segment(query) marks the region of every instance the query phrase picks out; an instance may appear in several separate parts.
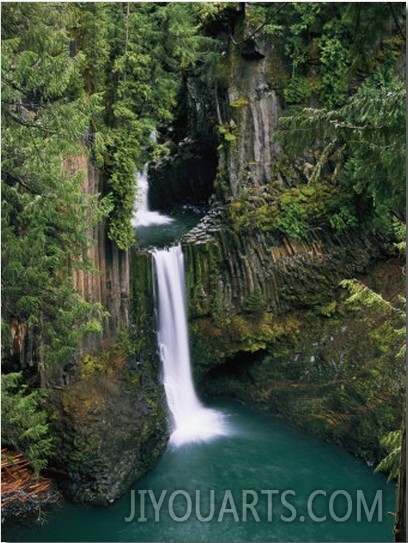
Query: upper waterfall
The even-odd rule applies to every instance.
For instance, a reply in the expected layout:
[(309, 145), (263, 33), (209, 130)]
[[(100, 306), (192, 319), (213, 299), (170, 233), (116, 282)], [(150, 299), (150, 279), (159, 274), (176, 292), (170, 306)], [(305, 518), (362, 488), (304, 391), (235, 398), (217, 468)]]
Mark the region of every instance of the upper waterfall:
[(149, 209), (148, 196), (148, 190), (149, 188), (147, 174), (147, 165), (142, 172), (137, 173), (138, 192), (134, 207), (132, 219), (132, 224), (134, 227), (143, 226), (148, 226), (156, 224), (168, 224), (173, 222), (173, 218), (163, 215), (156, 211), (152, 211)]
[(157, 287), (159, 322), (158, 341), (163, 368), (163, 379), (168, 404), (172, 419), (172, 431), (170, 443), (177, 446), (196, 441), (205, 441), (217, 436), (229, 434), (228, 427), (224, 417), (221, 413), (213, 409), (205, 408), (198, 399), (194, 386), (191, 370), (186, 313), (185, 303), (184, 272), (184, 262), (182, 249), (179, 245), (168, 249), (153, 250), (153, 256), (157, 279)]

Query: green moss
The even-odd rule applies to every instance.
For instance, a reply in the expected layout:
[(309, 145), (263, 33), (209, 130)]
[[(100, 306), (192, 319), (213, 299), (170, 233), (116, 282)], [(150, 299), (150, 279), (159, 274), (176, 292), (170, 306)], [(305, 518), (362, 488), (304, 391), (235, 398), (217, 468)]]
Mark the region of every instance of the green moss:
[[(351, 312), (342, 299), (343, 292), (338, 297), (309, 311), (294, 312), (278, 318), (268, 314), (257, 320), (242, 316), (227, 317), (215, 326), (208, 320), (195, 324), (194, 341), (201, 339), (203, 372), (212, 367), (211, 358), (219, 356), (218, 361), (229, 361), (229, 377), (207, 382), (207, 391), (227, 394), (282, 414), (297, 424), (324, 438), (341, 444), (358, 455), (371, 460), (382, 458), (383, 452), (380, 440), (383, 435), (399, 426), (403, 394), (404, 369), (396, 357), (395, 323), (369, 309)], [(232, 363), (238, 357), (240, 371), (234, 375)], [(250, 353), (258, 349), (264, 354), (254, 359)], [(205, 357), (205, 345), (212, 345), (214, 350)], [(242, 363), (247, 358), (247, 371), (242, 371)]]
[(353, 229), (357, 223), (356, 212), (352, 195), (342, 192), (338, 186), (327, 182), (310, 185), (303, 185), (286, 189), (280, 184), (271, 183), (267, 191), (263, 190), (262, 193), (257, 193), (257, 188), (250, 189), (229, 205), (229, 213), (233, 227), (237, 230), (243, 230), (250, 233), (257, 229), (283, 235), (296, 240), (304, 240), (312, 227), (325, 227), (334, 232), (342, 234)]
[(81, 379), (87, 380), (97, 375), (107, 377), (108, 379), (117, 378), (120, 374), (123, 368), (125, 361), (125, 357), (116, 344), (111, 346), (96, 353), (88, 354), (84, 355), (80, 361), (78, 367), (78, 371)]
[(235, 109), (239, 109), (245, 107), (249, 105), (249, 101), (245, 98), (238, 98), (239, 99), (235, 100), (234, 101), (229, 103), (229, 106)]
[(284, 316), (278, 318), (268, 312), (264, 312), (253, 315), (249, 314), (245, 315), (221, 316), (220, 314), (212, 319), (208, 318), (196, 319), (191, 325), (191, 342), (193, 354), (193, 359), (199, 361), (197, 372), (201, 373), (242, 351), (252, 353), (267, 349), (275, 342), (299, 333), (301, 324), (297, 319), (296, 315)]
[(221, 135), (222, 139), (222, 144), (220, 145), (226, 144), (230, 144), (236, 142), (238, 137), (237, 127), (235, 123), (224, 123), (218, 127), (219, 134)]
[(107, 371), (108, 354), (105, 352), (98, 355), (92, 355), (88, 354), (83, 357), (80, 362), (80, 367), (81, 377), (84, 378), (90, 377), (96, 373), (103, 374)]

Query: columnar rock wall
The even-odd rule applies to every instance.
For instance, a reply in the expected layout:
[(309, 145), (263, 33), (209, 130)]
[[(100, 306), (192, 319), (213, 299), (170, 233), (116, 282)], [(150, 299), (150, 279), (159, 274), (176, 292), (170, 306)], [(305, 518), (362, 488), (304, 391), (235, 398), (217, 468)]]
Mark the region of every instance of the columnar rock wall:
[[(96, 272), (92, 273), (85, 271), (76, 271), (73, 278), (74, 286), (85, 299), (92, 303), (100, 303), (109, 313), (109, 318), (105, 321), (103, 335), (99, 336), (95, 334), (84, 339), (82, 346), (83, 353), (100, 347), (102, 341), (115, 340), (119, 327), (129, 327), (129, 293), (130, 289), (129, 258), (129, 253), (118, 249), (116, 245), (108, 238), (106, 225), (104, 221), (88, 234), (92, 240), (88, 255)], [(83, 190), (85, 194), (95, 195), (99, 193), (103, 194), (103, 181), (100, 173), (92, 166), (84, 151), (84, 154), (71, 157), (67, 162), (67, 167), (76, 172), (81, 171), (83, 175)]]
[[(167, 413), (163, 389), (160, 383), (160, 366), (155, 333), (152, 270), (149, 255), (120, 251), (107, 236), (105, 224), (101, 224), (90, 234), (94, 242), (89, 251), (89, 257), (96, 271), (92, 274), (85, 271), (74, 273), (74, 286), (87, 301), (101, 304), (109, 313), (102, 335), (92, 334), (83, 340), (77, 354), (77, 361), (64, 372), (64, 385), (55, 387), (49, 398), (54, 439), (59, 453), (56, 462), (70, 474), (64, 485), (66, 494), (74, 501), (106, 505), (113, 502), (125, 492), (131, 483), (151, 469), (166, 447), (168, 435)], [(102, 182), (99, 174), (89, 163), (85, 156), (75, 156), (67, 166), (84, 172), (84, 191), (89, 194), (102, 193)]]
[(364, 272), (377, 250), (375, 244), (365, 237), (350, 234), (341, 238), (323, 231), (311, 232), (305, 240), (300, 242), (284, 238), (280, 242), (270, 234), (258, 230), (251, 235), (241, 234), (222, 224), (222, 212), (218, 211), (204, 218), (199, 225), (183, 238), (183, 245), (186, 257), (188, 298), (192, 318), (211, 315), (218, 303), (218, 311), (226, 315), (242, 313), (248, 299), (256, 293), (260, 295), (264, 309), (277, 315), (301, 307), (309, 307), (325, 301), (330, 293), (342, 279)]
[(243, 50), (242, 46), (236, 45), (230, 41), (227, 64), (228, 76), (228, 86), (225, 93), (220, 99), (223, 103), (221, 109), (221, 120), (222, 126), (230, 135), (230, 143), (222, 146), (220, 153), (220, 169), (225, 171), (224, 178), (228, 180), (232, 198), (238, 197), (241, 191), (251, 186), (257, 186), (265, 184), (271, 181), (274, 173), (274, 163), (279, 156), (281, 150), (275, 136), (278, 127), (279, 117), (281, 107), (271, 79), (271, 57), (274, 53), (273, 47), (258, 47), (254, 41)]

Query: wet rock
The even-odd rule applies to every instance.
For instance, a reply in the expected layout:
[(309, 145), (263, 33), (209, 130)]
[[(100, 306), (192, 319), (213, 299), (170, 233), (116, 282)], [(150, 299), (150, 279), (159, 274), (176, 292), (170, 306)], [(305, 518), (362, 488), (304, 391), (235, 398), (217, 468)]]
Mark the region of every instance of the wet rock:
[(151, 375), (151, 369), (133, 360), (125, 364), (116, 375), (104, 375), (97, 371), (90, 375), (73, 381), (61, 392), (56, 393), (53, 400), (54, 408), (54, 428), (60, 437), (58, 458), (61, 466), (68, 470), (70, 478), (61, 485), (68, 499), (78, 502), (87, 502), (100, 505), (107, 505), (119, 498), (134, 481), (138, 479), (154, 466), (166, 447), (168, 436), (167, 416), (162, 389)]
[[(39, 520), (43, 519), (44, 510), (49, 507), (63, 503), (63, 497), (56, 483), (53, 483), (46, 491), (37, 496), (32, 496), (25, 499), (15, 500), (4, 505), (2, 503), (1, 514), (2, 523), (20, 521), (29, 518), (35, 517)], [(7, 501), (7, 496), (3, 496), (4, 500)]]
[(238, 48), (240, 53), (242, 57), (248, 60), (259, 60), (265, 58), (265, 53), (261, 51), (258, 45), (255, 40), (251, 39), (246, 39), (243, 43), (239, 44)]
[(240, 314), (247, 299), (258, 289), (262, 294), (266, 310), (278, 315), (297, 308), (314, 306), (328, 299), (341, 280), (364, 270), (379, 251), (379, 246), (368, 238), (352, 235), (337, 236), (324, 231), (313, 231), (301, 242), (286, 238), (278, 239), (272, 233), (255, 231), (250, 234), (238, 232), (228, 226), (228, 218), (221, 207), (213, 210), (201, 220), (199, 224), (183, 238), (183, 247), (185, 254), (188, 298), (191, 318), (214, 314), (214, 306), (219, 305), (221, 315)]

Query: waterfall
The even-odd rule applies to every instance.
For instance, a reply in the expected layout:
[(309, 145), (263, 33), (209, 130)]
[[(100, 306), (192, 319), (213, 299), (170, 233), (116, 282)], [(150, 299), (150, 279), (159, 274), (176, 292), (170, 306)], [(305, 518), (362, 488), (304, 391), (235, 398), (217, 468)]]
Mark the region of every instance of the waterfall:
[(223, 415), (216, 410), (204, 407), (197, 396), (194, 386), (191, 369), (187, 325), (184, 280), (184, 262), (182, 249), (180, 245), (167, 249), (152, 251), (157, 279), (157, 290), (159, 321), (158, 342), (163, 368), (163, 379), (167, 401), (172, 419), (172, 433), (169, 442), (176, 447), (191, 442), (208, 440), (217, 436), (228, 434), (228, 428)]
[(134, 205), (133, 215), (131, 223), (135, 227), (156, 225), (173, 223), (173, 218), (163, 215), (156, 211), (152, 211), (149, 209), (148, 196), (148, 192), (149, 188), (147, 174), (147, 165), (146, 165), (143, 172), (139, 172), (135, 175), (137, 176), (138, 192)]

